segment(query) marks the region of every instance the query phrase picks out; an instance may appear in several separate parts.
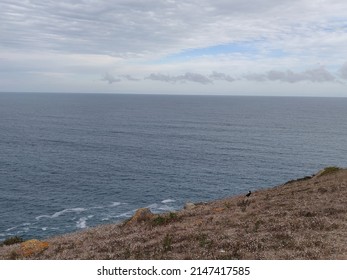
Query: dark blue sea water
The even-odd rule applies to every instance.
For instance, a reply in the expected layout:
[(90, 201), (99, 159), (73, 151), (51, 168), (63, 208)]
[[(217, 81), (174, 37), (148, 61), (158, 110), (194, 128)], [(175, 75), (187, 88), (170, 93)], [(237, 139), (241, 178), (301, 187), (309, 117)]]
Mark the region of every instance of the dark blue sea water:
[(311, 174), (329, 165), (347, 166), (347, 98), (249, 97), (139, 95), (63, 94), (0, 94), (0, 241), (12, 235), (19, 235), (25, 238), (40, 238), (78, 230), (90, 226), (120, 221), (131, 216), (138, 207), (150, 207), (153, 212), (180, 210), (186, 201), (206, 201), (277, 185), (292, 179)]

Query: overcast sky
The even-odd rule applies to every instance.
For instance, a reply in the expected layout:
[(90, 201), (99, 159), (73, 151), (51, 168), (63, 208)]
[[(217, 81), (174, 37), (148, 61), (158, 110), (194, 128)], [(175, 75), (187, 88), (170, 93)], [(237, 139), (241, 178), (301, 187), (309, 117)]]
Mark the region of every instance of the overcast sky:
[(198, 94), (337, 96), (347, 96), (347, 0), (194, 0), (188, 1), (156, 0), (0, 0), (0, 91), (143, 93)]

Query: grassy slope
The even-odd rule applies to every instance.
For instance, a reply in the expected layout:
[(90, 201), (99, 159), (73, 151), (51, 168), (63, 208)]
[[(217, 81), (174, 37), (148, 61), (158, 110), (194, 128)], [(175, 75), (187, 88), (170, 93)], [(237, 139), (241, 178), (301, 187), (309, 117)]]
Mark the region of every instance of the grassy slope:
[[(47, 240), (50, 244), (48, 250), (30, 257), (36, 259), (347, 259), (347, 169), (324, 173), (322, 176), (317, 175), (310, 179), (293, 181), (283, 185), (269, 189), (256, 191), (248, 198), (241, 196), (233, 197), (198, 205), (193, 209), (180, 211), (175, 214), (163, 214), (159, 217), (146, 221), (128, 224), (110, 225), (102, 226), (71, 234), (55, 237)], [(21, 258), (16, 252), (20, 244), (0, 247), (0, 259)]]

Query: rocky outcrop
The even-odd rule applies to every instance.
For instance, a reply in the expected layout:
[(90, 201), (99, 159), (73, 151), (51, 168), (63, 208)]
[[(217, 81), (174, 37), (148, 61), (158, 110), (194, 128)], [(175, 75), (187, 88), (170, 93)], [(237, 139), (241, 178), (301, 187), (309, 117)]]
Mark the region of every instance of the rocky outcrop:
[(41, 253), (49, 247), (49, 243), (47, 242), (43, 242), (36, 239), (32, 239), (24, 242), (20, 244), (20, 246), (17, 252), (17, 254), (23, 256), (24, 258), (27, 257)]
[(184, 209), (187, 210), (193, 209), (197, 206), (195, 204), (191, 202), (187, 202), (186, 204), (185, 202)]
[(129, 224), (140, 223), (138, 222), (148, 221), (152, 219), (155, 215), (151, 212), (149, 208), (141, 208), (137, 210), (133, 216), (127, 223), (127, 225)]

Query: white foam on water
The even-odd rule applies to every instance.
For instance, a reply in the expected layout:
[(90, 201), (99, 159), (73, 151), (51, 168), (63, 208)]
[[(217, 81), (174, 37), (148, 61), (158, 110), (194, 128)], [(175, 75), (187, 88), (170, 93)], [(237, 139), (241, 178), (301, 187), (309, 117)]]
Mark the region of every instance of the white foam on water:
[(87, 223), (86, 222), (88, 219), (88, 217), (83, 217), (79, 219), (76, 223), (76, 227), (82, 229), (87, 227)]
[(89, 208), (91, 209), (102, 209), (106, 207), (103, 206), (96, 206), (94, 207)]
[(82, 229), (86, 228), (87, 226), (87, 220), (92, 218), (93, 217), (95, 216), (93, 215), (89, 215), (86, 217), (81, 217), (76, 223), (76, 227)]
[(61, 211), (56, 212), (52, 215), (41, 215), (34, 218), (37, 220), (39, 220), (43, 218), (48, 218), (53, 219), (51, 218), (56, 218), (66, 213), (77, 212), (75, 213), (80, 213), (88, 210), (84, 208), (69, 208)]
[(118, 206), (122, 204), (121, 202), (112, 202), (110, 206), (108, 207), (114, 207)]
[(46, 231), (47, 229), (47, 227), (44, 227), (43, 226), (42, 231)]
[(174, 211), (175, 209), (174, 208), (167, 205), (164, 205), (160, 207), (159, 206), (158, 210), (167, 211)]
[(40, 215), (34, 218), (37, 220), (39, 220), (43, 218), (51, 218), (51, 216), (49, 215)]
[(122, 218), (126, 217), (124, 218), (132, 217), (133, 215), (136, 211), (137, 210), (133, 210), (131, 211), (130, 211), (123, 213), (120, 214), (115, 216), (117, 218)]
[(66, 213), (73, 212), (81, 213), (82, 212), (88, 210), (84, 208), (70, 208), (72, 209), (68, 208), (70, 209), (65, 209), (61, 211), (54, 213), (51, 217), (51, 218), (55, 218), (60, 216)]
[(5, 230), (6, 231), (10, 231), (15, 229), (19, 227), (17, 226), (13, 227), (10, 228)]
[(154, 209), (156, 209), (158, 208), (158, 204), (156, 203), (152, 204), (149, 205), (145, 207), (147, 208)]
[(176, 201), (172, 199), (166, 199), (160, 202), (166, 204), (168, 203), (172, 203)]

